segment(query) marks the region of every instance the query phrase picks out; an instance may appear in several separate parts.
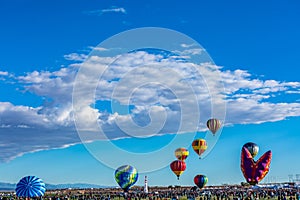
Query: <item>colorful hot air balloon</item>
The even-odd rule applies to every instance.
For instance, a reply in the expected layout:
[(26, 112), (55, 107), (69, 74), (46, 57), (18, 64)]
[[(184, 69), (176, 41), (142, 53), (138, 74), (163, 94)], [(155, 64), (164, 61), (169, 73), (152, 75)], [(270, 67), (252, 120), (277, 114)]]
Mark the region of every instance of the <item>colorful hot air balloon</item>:
[(177, 148), (175, 151), (175, 155), (178, 160), (182, 160), (183, 161), (188, 157), (189, 153), (189, 151), (187, 149), (183, 148)]
[(214, 136), (219, 129), (220, 129), (221, 125), (221, 124), (220, 120), (213, 118), (211, 120), (210, 118), (207, 122), (207, 126), (208, 128), (212, 133)]
[(192, 142), (192, 147), (196, 153), (197, 153), (200, 157), (202, 153), (205, 152), (206, 148), (207, 150), (207, 145), (206, 140), (202, 139), (197, 139)]
[(249, 142), (245, 144), (242, 146), (248, 149), (248, 150), (251, 154), (253, 158), (258, 154), (259, 149), (258, 145), (252, 142)]
[(208, 178), (204, 175), (196, 175), (194, 178), (194, 182), (200, 189), (204, 187), (208, 181)]
[(43, 181), (39, 178), (35, 176), (27, 176), (25, 177), (24, 177), (17, 183), (16, 188), (16, 195), (19, 197), (30, 197), (28, 198), (36, 197), (40, 197), (44, 195), (46, 188), (45, 190), (45, 185)]
[(248, 149), (244, 147), (242, 148), (241, 157), (241, 169), (244, 176), (247, 182), (252, 185), (255, 185), (263, 179), (269, 171), (272, 155), (271, 151), (268, 151), (255, 162), (251, 154), (248, 150)]
[(170, 167), (174, 174), (177, 176), (178, 180), (179, 180), (180, 175), (184, 172), (186, 168), (186, 164), (185, 162), (180, 160), (175, 160), (177, 161), (173, 161), (170, 165)]
[(137, 170), (133, 167), (129, 165), (125, 165), (120, 167), (115, 171), (115, 179), (116, 181), (122, 189), (126, 192), (128, 191), (130, 187), (136, 183), (138, 179), (138, 174)]

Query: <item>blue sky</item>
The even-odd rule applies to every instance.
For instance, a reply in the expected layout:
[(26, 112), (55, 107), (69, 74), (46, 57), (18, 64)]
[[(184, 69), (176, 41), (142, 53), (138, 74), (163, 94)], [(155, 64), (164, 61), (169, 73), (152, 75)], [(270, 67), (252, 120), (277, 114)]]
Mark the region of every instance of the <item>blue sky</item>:
[[(260, 147), (259, 156), (270, 149), (274, 152), (270, 171), (265, 180), (288, 181), (288, 174), (299, 174), (300, 163), (295, 158), (300, 152), (295, 148), (299, 140), (300, 92), (299, 70), (300, 42), (299, 1), (253, 1), (249, 2), (233, 1), (229, 2), (217, 1), (189, 1), (189, 3), (169, 1), (41, 1), (29, 1), (14, 0), (0, 2), (0, 54), (0, 135), (1, 161), (0, 166), (1, 182), (17, 182), (22, 176), (34, 174), (49, 183), (73, 183), (77, 182), (94, 183), (102, 185), (117, 185), (113, 178), (114, 168), (128, 161), (135, 165), (141, 173), (138, 184), (143, 184), (143, 176), (148, 175), (150, 185), (168, 185), (177, 184), (192, 185), (194, 175), (204, 173), (210, 178), (208, 184), (239, 183), (244, 180), (239, 167), (240, 150), (242, 145), (249, 141), (256, 142)], [(186, 59), (187, 55), (184, 50), (197, 58), (208, 53), (214, 62), (201, 72), (202, 77), (193, 71), (191, 60), (181, 62), (177, 60), (166, 59), (158, 53), (150, 51), (140, 51), (115, 59), (115, 53), (109, 54), (106, 60), (100, 58), (99, 64), (114, 61), (97, 87), (94, 101), (87, 100), (89, 96), (78, 96), (77, 109), (73, 110), (72, 100), (74, 81), (80, 67), (89, 66), (94, 70), (96, 66), (91, 65), (95, 56), (103, 55), (107, 50), (97, 45), (109, 38), (124, 31), (144, 27), (162, 27), (182, 33), (191, 38), (203, 47), (189, 43), (181, 43), (181, 48), (174, 52)], [(224, 86), (225, 94), (215, 88), (216, 98), (223, 97), (227, 107), (222, 134), (212, 139), (216, 144), (206, 157), (200, 160), (189, 145), (194, 137), (211, 137), (204, 126), (198, 126), (200, 133), (195, 134), (189, 124), (194, 122), (196, 111), (189, 111), (186, 117), (179, 111), (180, 103), (173, 99), (176, 95), (185, 94), (188, 88), (176, 82), (177, 75), (186, 76), (195, 94), (201, 115), (200, 123), (204, 123), (211, 113), (208, 91), (212, 88), (205, 88), (205, 82), (212, 87), (210, 66), (216, 69)], [(187, 170), (183, 174), (179, 183), (167, 164), (176, 158), (173, 153), (174, 149), (182, 146), (190, 149), (190, 155), (187, 161)], [(158, 66), (170, 71), (171, 65), (175, 70), (174, 76), (165, 78), (157, 69), (139, 67), (134, 73), (136, 63)], [(156, 135), (143, 131), (156, 129), (165, 113), (167, 115), (166, 122)], [(100, 135), (101, 142), (93, 139), (99, 125), (106, 135)], [(133, 91), (129, 104), (125, 103), (126, 90)], [(148, 113), (152, 109), (153, 128), (145, 126), (150, 122)], [(134, 129), (130, 126), (130, 116), (141, 128)], [(141, 81), (151, 80), (152, 76), (156, 84), (141, 85)], [(78, 135), (74, 122), (74, 112), (77, 127), (85, 133)], [(188, 105), (188, 98), (180, 98), (182, 105)], [(79, 137), (89, 142), (86, 146), (82, 145)], [(89, 88), (85, 82), (78, 85), (84, 89)], [(90, 118), (96, 116), (97, 120), (96, 126)], [(128, 88), (139, 83), (138, 88)], [(114, 141), (104, 141), (105, 136)], [(183, 115), (182, 125), (178, 123)], [(113, 98), (113, 108), (109, 108)], [(216, 112), (220, 104), (216, 103)], [(196, 85), (204, 86), (197, 89)], [(141, 74), (147, 75), (141, 79)], [(180, 134), (175, 134), (180, 129)]]

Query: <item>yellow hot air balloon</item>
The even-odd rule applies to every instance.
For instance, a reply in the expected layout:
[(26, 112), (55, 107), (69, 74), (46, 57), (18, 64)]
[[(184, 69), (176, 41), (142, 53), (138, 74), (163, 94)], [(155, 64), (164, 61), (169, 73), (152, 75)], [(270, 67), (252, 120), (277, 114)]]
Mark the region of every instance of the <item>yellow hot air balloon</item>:
[(188, 157), (189, 153), (189, 151), (185, 148), (177, 148), (175, 151), (175, 155), (178, 160), (182, 160), (183, 161)]
[(195, 152), (196, 152), (200, 157), (202, 153), (204, 153), (207, 148), (207, 145), (206, 140), (202, 139), (197, 139), (193, 141), (192, 146)]

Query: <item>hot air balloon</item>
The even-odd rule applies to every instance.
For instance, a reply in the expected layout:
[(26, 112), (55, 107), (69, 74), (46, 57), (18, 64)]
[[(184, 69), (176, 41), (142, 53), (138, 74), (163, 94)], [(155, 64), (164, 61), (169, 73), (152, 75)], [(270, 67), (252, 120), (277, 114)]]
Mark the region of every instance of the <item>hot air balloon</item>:
[(202, 139), (197, 139), (192, 142), (192, 147), (196, 153), (197, 153), (200, 157), (202, 153), (207, 149), (207, 145), (206, 140)]
[(210, 131), (211, 131), (213, 135), (215, 135), (217, 131), (218, 131), (221, 126), (221, 124), (220, 120), (213, 118), (211, 120), (210, 118), (207, 122), (207, 126)]
[(185, 162), (180, 160), (175, 160), (177, 161), (173, 161), (170, 165), (170, 167), (174, 174), (177, 176), (178, 180), (179, 180), (180, 175), (185, 171), (186, 167), (186, 166)]
[(16, 188), (16, 195), (19, 197), (30, 197), (28, 198), (36, 197), (40, 197), (44, 195), (46, 188), (45, 190), (45, 185), (43, 181), (39, 178), (35, 176), (27, 176), (25, 177), (24, 177), (17, 183)]
[(115, 179), (116, 181), (122, 189), (126, 192), (128, 191), (130, 187), (136, 183), (138, 179), (138, 174), (137, 170), (133, 167), (129, 165), (125, 165), (120, 167), (115, 171)]
[(194, 182), (200, 189), (204, 187), (208, 181), (208, 178), (204, 175), (196, 175), (194, 178)]
[(242, 146), (248, 149), (248, 150), (251, 154), (253, 158), (258, 154), (259, 149), (258, 145), (252, 142), (249, 142), (245, 144)]
[(268, 151), (264, 154), (255, 162), (251, 154), (246, 147), (242, 147), (241, 158), (241, 169), (244, 176), (247, 182), (252, 185), (255, 185), (263, 179), (269, 171), (272, 155), (271, 151)]
[(177, 148), (175, 151), (175, 155), (178, 160), (182, 160), (183, 161), (188, 157), (189, 153), (189, 151), (187, 149), (183, 148)]

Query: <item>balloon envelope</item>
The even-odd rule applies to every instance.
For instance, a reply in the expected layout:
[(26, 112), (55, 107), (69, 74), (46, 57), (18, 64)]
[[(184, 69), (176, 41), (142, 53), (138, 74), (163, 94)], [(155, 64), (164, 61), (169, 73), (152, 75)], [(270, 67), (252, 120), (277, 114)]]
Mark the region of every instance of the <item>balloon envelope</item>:
[(16, 186), (16, 195), (19, 197), (39, 197), (44, 195), (46, 188), (45, 190), (45, 185), (43, 181), (39, 178), (35, 176), (26, 176), (19, 181)]
[(200, 189), (204, 187), (208, 181), (208, 178), (204, 175), (196, 175), (194, 178), (194, 182)]
[(170, 165), (170, 167), (173, 172), (177, 177), (179, 180), (179, 176), (184, 172), (186, 168), (186, 164), (185, 162), (180, 160), (175, 160), (177, 161), (173, 161)]
[(243, 147), (241, 154), (241, 169), (244, 176), (247, 182), (252, 185), (256, 185), (259, 182), (266, 176), (269, 171), (272, 155), (271, 151), (267, 151), (265, 154), (260, 157), (258, 161), (255, 162), (252, 157), (251, 153), (249, 152), (247, 148)]
[(244, 143), (243, 147), (247, 148), (247, 149), (251, 154), (253, 158), (258, 154), (259, 150), (259, 149), (258, 145), (252, 142), (249, 142), (245, 144)]
[(189, 151), (187, 149), (183, 148), (179, 148), (175, 150), (175, 155), (178, 160), (184, 160), (188, 157), (189, 153)]
[(192, 147), (195, 152), (196, 152), (200, 157), (202, 153), (204, 153), (207, 148), (207, 145), (206, 140), (202, 139), (197, 139), (192, 142)]
[(213, 133), (214, 136), (216, 132), (220, 129), (221, 125), (221, 124), (220, 120), (213, 118), (211, 120), (210, 118), (207, 122), (207, 126), (209, 130)]
[(128, 191), (129, 188), (137, 182), (138, 178), (138, 174), (137, 170), (133, 167), (129, 165), (125, 165), (120, 167), (115, 171), (115, 179), (116, 181), (119, 185), (124, 191)]

